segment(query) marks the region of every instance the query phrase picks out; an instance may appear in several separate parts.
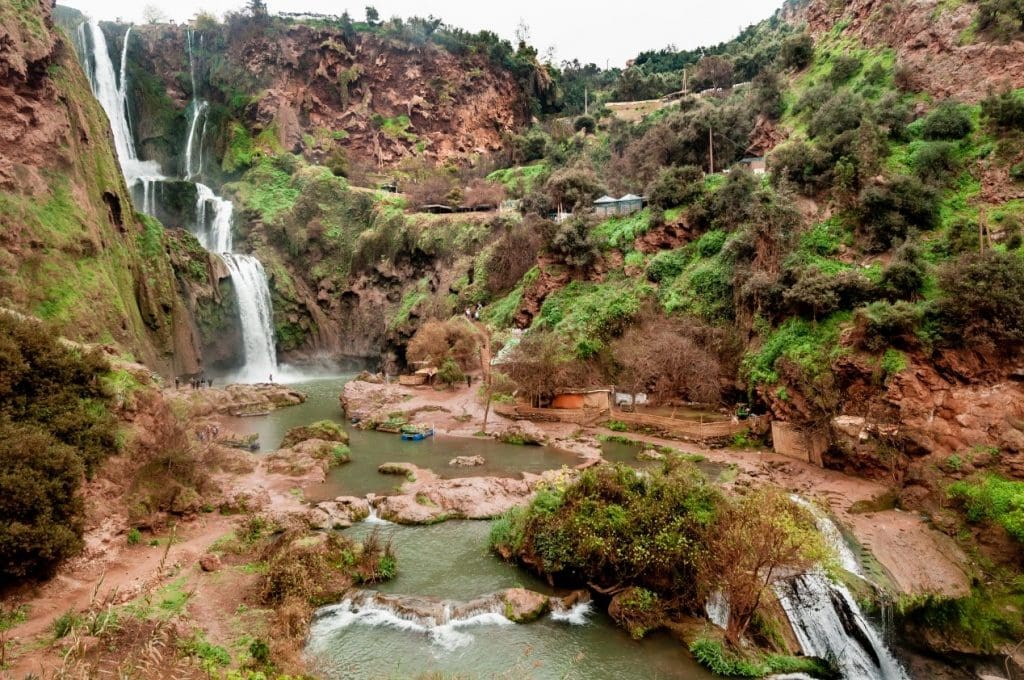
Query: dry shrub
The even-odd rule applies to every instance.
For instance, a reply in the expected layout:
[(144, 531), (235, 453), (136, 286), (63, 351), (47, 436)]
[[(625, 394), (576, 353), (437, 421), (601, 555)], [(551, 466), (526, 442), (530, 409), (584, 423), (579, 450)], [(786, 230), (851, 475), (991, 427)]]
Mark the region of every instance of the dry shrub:
[(463, 189), (463, 207), (476, 210), (495, 209), (500, 206), (505, 197), (504, 189), (501, 185), (489, 182), (483, 179), (474, 179)]
[(415, 179), (406, 184), (402, 189), (408, 200), (409, 205), (414, 208), (422, 208), (429, 205), (453, 205), (451, 198), (453, 191), (457, 188), (455, 180), (443, 170), (438, 170), (431, 172), (425, 172)]
[(552, 331), (532, 331), (525, 335), (512, 354), (508, 368), (508, 375), (519, 387), (522, 393), (528, 397), (550, 397), (560, 389), (598, 383), (602, 377), (594, 366), (577, 359), (574, 351), (565, 338)]
[(424, 362), (438, 368), (448, 358), (453, 359), (463, 371), (479, 368), (480, 332), (466, 319), (460, 316), (445, 321), (433, 320), (428, 321), (419, 328), (407, 347), (406, 356), (410, 363)]
[(619, 368), (617, 378), (619, 383), (632, 391), (653, 393), (662, 401), (675, 397), (698, 403), (716, 404), (722, 399), (722, 380), (728, 377), (730, 366), (723, 366), (722, 355), (730, 353), (732, 342), (723, 330), (689, 319), (672, 319), (650, 314), (640, 324), (630, 327), (612, 346), (612, 351)]
[(536, 263), (537, 256), (544, 246), (552, 223), (534, 216), (530, 216), (520, 223), (505, 221), (493, 230), (500, 230), (501, 235), (495, 244), (493, 252), (487, 266), (487, 290), (494, 296), (513, 288), (520, 280)]

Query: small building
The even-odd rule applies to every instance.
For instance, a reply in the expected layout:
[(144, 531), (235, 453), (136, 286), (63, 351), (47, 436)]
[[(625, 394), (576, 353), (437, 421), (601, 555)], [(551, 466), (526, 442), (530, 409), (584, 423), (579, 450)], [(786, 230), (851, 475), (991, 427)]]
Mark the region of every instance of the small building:
[(766, 160), (764, 157), (752, 157), (744, 157), (739, 163), (749, 168), (754, 175), (763, 175), (767, 173)]
[(617, 214), (618, 204), (617, 199), (607, 195), (605, 195), (595, 201), (593, 205), (596, 213), (602, 216), (613, 216)]
[(593, 389), (563, 389), (556, 393), (551, 400), (550, 408), (555, 409), (577, 410), (588, 409), (611, 410), (612, 394), (611, 389), (599, 388)]
[(628, 215), (643, 209), (643, 198), (633, 194), (628, 194), (618, 199), (605, 195), (593, 202), (593, 206), (596, 214), (605, 217)]

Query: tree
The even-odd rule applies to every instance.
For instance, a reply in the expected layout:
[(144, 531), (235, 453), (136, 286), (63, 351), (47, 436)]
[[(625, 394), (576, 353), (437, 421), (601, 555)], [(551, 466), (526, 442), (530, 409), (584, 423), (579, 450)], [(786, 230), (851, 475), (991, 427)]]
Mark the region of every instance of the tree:
[(731, 86), (733, 81), (734, 66), (730, 59), (712, 55), (703, 57), (698, 63), (695, 80), (708, 82), (712, 88), (725, 88)]
[(563, 223), (555, 234), (552, 243), (552, 251), (560, 256), (567, 265), (579, 273), (586, 272), (597, 260), (599, 256), (599, 250), (590, 232), (590, 228), (586, 220), (579, 217), (575, 217)]
[(365, 17), (366, 23), (372, 26), (376, 25), (379, 21), (380, 17), (378, 10), (372, 6), (366, 6), (365, 11)]
[(167, 23), (168, 18), (165, 12), (159, 7), (153, 4), (146, 4), (143, 9), (143, 20), (150, 24)]
[(480, 396), (485, 402), (485, 411), (481, 430), (485, 435), (487, 432), (487, 424), (492, 402), (495, 397), (504, 396), (511, 396), (515, 391), (516, 386), (509, 376), (503, 373), (496, 371), (488, 371), (483, 385), (480, 389)]
[(265, 0), (248, 0), (247, 5), (247, 9), (250, 15), (254, 17), (266, 17), (268, 13), (267, 6)]
[(813, 39), (805, 33), (788, 39), (783, 44), (780, 56), (781, 61), (784, 67), (799, 70), (806, 68), (812, 62), (814, 55), (814, 46)]
[(946, 336), (956, 342), (987, 341), (1004, 351), (1011, 351), (1024, 341), (1024, 308), (1020, 301), (1020, 293), (1024, 288), (1024, 260), (1015, 254), (989, 250), (982, 253), (967, 254), (946, 265), (940, 273), (940, 288), (943, 294), (938, 301), (938, 310)]
[(708, 597), (716, 591), (724, 595), (729, 604), (729, 617), (725, 637), (734, 647), (739, 644), (775, 579), (785, 571), (791, 573), (809, 570), (827, 556), (827, 550), (810, 514), (795, 504), (783, 493), (774, 489), (762, 488), (743, 496), (730, 498), (720, 505), (717, 520), (709, 525), (704, 540), (707, 548), (700, 553), (699, 580)]

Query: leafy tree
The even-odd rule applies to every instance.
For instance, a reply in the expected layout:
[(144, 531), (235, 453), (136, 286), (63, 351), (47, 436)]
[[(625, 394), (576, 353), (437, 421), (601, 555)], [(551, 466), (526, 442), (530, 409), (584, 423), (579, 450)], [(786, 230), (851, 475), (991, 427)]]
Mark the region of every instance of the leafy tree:
[(999, 40), (1004, 41), (1009, 41), (1024, 31), (1024, 0), (979, 0), (978, 27), (983, 31), (989, 32)]
[(1024, 130), (1024, 97), (1012, 91), (1008, 90), (1000, 93), (991, 95), (982, 102), (982, 112), (997, 126), (1004, 129), (1013, 129)]
[(715, 523), (707, 524), (699, 570), (701, 584), (708, 595), (716, 591), (722, 592), (729, 603), (729, 618), (725, 635), (732, 645), (738, 646), (777, 578), (784, 571), (791, 573), (807, 570), (826, 557), (827, 552), (813, 519), (807, 511), (794, 504), (783, 492), (769, 488), (762, 488), (723, 503)]
[(664, 169), (656, 181), (647, 188), (650, 203), (655, 207), (666, 209), (689, 204), (696, 200), (704, 193), (704, 174), (702, 169), (696, 166), (679, 166)]
[(596, 130), (596, 122), (591, 116), (585, 115), (577, 118), (574, 122), (573, 127), (578, 132), (583, 131), (587, 134), (594, 134)]
[(247, 0), (246, 8), (250, 15), (254, 17), (265, 17), (268, 13), (267, 6), (265, 0)]
[(907, 300), (916, 298), (924, 287), (927, 275), (927, 266), (918, 247), (911, 242), (907, 242), (898, 248), (890, 262), (883, 272), (879, 287), (886, 293), (890, 300)]
[(590, 228), (586, 220), (579, 217), (575, 217), (564, 222), (558, 229), (553, 238), (551, 248), (553, 252), (559, 255), (566, 264), (579, 272), (585, 272), (596, 262), (599, 256), (599, 250), (591, 234)]
[(940, 220), (937, 192), (913, 176), (902, 176), (891, 179), (887, 184), (875, 184), (864, 189), (859, 198), (860, 225), (868, 238), (868, 249), (875, 252), (885, 251), (896, 241), (904, 239), (911, 230), (929, 230), (935, 228)]
[(366, 23), (372, 26), (376, 25), (380, 21), (380, 16), (378, 11), (375, 7), (371, 6), (365, 6), (365, 17)]

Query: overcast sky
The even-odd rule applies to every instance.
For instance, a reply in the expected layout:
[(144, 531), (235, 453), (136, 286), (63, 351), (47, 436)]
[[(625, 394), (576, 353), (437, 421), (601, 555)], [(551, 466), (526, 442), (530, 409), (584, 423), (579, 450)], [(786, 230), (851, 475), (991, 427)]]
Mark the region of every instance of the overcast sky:
[[(643, 2), (564, 2), (557, 0), (376, 0), (371, 3), (377, 8), (382, 18), (435, 15), (450, 24), (474, 31), (486, 28), (512, 40), (520, 20), (529, 25), (532, 44), (542, 51), (554, 46), (557, 61), (576, 58), (601, 65), (621, 66), (641, 51), (675, 45), (682, 49), (717, 43), (735, 36), (743, 27), (769, 17), (783, 0), (647, 0)], [(219, 14), (242, 7), (245, 0), (58, 0), (62, 4), (77, 8), (96, 19), (141, 22), (144, 8), (152, 4), (173, 20), (185, 21), (201, 9)], [(270, 11), (304, 11), (339, 14), (347, 8), (354, 19), (362, 19), (366, 0), (351, 3), (344, 0), (267, 0)]]

